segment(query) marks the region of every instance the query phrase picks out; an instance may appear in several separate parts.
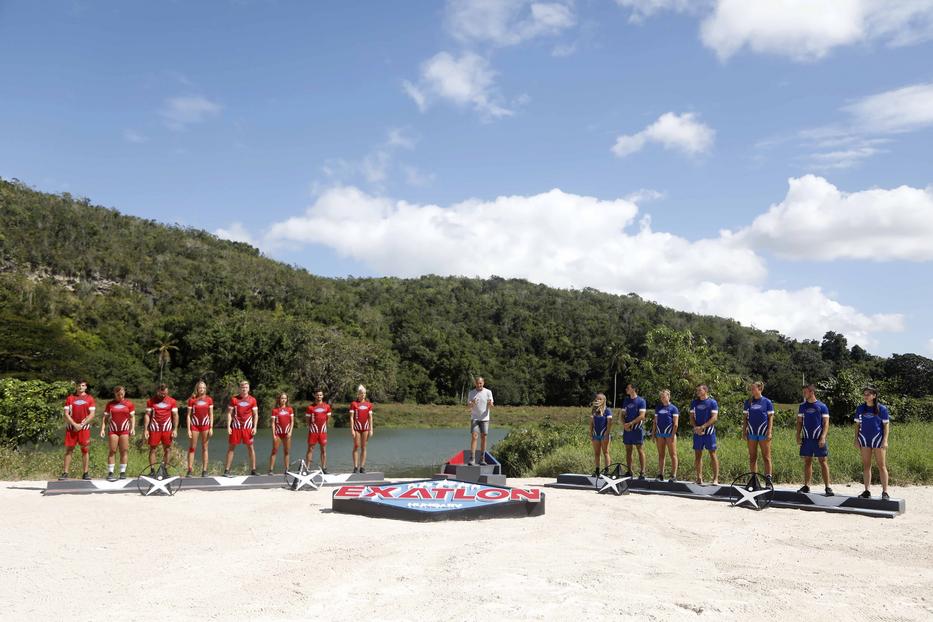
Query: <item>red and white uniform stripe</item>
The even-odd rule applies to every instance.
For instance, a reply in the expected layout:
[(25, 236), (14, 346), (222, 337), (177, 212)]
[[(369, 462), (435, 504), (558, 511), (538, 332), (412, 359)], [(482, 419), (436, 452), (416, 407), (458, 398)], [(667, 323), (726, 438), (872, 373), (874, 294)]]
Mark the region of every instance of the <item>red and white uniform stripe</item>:
[(350, 405), (350, 409), (351, 413), (355, 412), (356, 415), (354, 425), (354, 429), (357, 431), (368, 431), (371, 426), (370, 418), (372, 411), (372, 404), (368, 401), (359, 402), (354, 400)]
[(252, 430), (254, 426), (253, 419), (253, 409), (257, 407), (257, 402), (253, 396), (249, 395), (246, 397), (234, 396), (230, 402), (230, 406), (234, 408), (233, 416), (231, 420), (231, 429), (247, 429)]
[(211, 396), (189, 397), (188, 404), (190, 411), (191, 426), (195, 428), (204, 428), (209, 427), (211, 423), (210, 418), (210, 409), (213, 404)]
[(177, 408), (177, 403), (175, 399), (169, 396), (163, 398), (150, 398), (147, 402), (147, 409), (151, 410), (150, 419), (148, 431), (173, 431), (172, 410)]
[(277, 435), (287, 435), (291, 430), (293, 426), (294, 414), (292, 407), (288, 406), (277, 407), (272, 410), (272, 416), (274, 432)]
[(305, 412), (308, 417), (308, 429), (309, 433), (323, 434), (327, 434), (327, 425), (328, 417), (332, 411), (330, 405), (326, 403), (309, 405)]
[(105, 407), (105, 412), (110, 417), (108, 429), (110, 434), (128, 434), (131, 428), (132, 413), (136, 410), (132, 402), (124, 399), (125, 400), (111, 400)]

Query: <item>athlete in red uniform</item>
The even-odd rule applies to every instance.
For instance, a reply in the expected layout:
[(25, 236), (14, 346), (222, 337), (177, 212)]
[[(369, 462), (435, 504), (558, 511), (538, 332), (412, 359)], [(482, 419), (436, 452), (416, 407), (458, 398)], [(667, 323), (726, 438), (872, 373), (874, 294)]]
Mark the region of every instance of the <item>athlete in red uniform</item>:
[(308, 445), (305, 462), (310, 467), (312, 461), (313, 445), (320, 444), (320, 461), (322, 473), (327, 474), (327, 454), (326, 450), (327, 444), (327, 422), (332, 413), (330, 405), (324, 402), (324, 393), (318, 389), (314, 394), (315, 402), (306, 408), (306, 419), (308, 426)]
[(274, 465), (280, 442), (284, 447), (284, 469), (287, 470), (290, 460), (291, 441), (294, 424), (294, 411), (288, 403), (288, 397), (286, 393), (282, 393), (277, 397), (277, 402), (271, 413), (271, 426), (273, 430), (273, 444), (269, 461), (269, 475), (274, 474)]
[(163, 463), (169, 465), (173, 440), (177, 436), (178, 418), (177, 401), (169, 395), (167, 384), (161, 384), (158, 388), (156, 395), (148, 400), (144, 421), (145, 430), (144, 434), (149, 446), (149, 456), (150, 472), (154, 473), (157, 448), (161, 444), (163, 448)]
[(94, 398), (87, 392), (87, 383), (83, 380), (77, 380), (76, 385), (76, 393), (69, 395), (66, 399), (63, 413), (66, 425), (64, 443), (65, 447), (64, 466), (63, 471), (59, 479), (67, 479), (72, 459), (73, 450), (77, 444), (81, 447), (83, 471), (83, 479), (89, 480), (89, 461), (88, 448), (90, 440), (90, 423), (94, 416), (96, 409)]
[(129, 436), (135, 436), (135, 405), (130, 401), (125, 399), (125, 388), (117, 385), (114, 389), (114, 399), (106, 404), (102, 421), (100, 434), (101, 438), (109, 438), (108, 455), (108, 481), (115, 481), (114, 470), (115, 455), (118, 449), (120, 453), (120, 478), (125, 480), (128, 454)]
[(234, 455), (235, 446), (241, 444), (246, 445), (250, 461), (251, 475), (259, 475), (256, 471), (256, 457), (253, 442), (253, 435), (258, 423), (258, 409), (256, 399), (249, 394), (250, 386), (246, 380), (239, 383), (239, 394), (231, 398), (227, 411), (227, 427), (229, 439), (229, 444), (226, 458), (224, 476), (230, 476), (230, 469)]
[(357, 399), (350, 404), (351, 432), (354, 442), (353, 455), (354, 473), (365, 473), (365, 466), (367, 454), (367, 442), (373, 435), (373, 406), (366, 398), (366, 389), (362, 384), (358, 386)]
[(189, 441), (187, 472), (186, 477), (192, 477), (196, 447), (200, 441), (201, 447), (202, 469), (201, 476), (206, 478), (208, 469), (209, 459), (208, 444), (212, 435), (214, 411), (213, 400), (207, 393), (207, 387), (205, 381), (201, 380), (196, 383), (193, 392), (187, 402), (187, 425)]

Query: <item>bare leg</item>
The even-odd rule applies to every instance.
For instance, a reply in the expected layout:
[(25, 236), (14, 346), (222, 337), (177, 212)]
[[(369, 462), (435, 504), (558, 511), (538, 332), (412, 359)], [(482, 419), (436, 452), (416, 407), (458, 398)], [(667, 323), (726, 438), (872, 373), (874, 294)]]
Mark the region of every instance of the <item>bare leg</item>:
[(64, 463), (63, 472), (68, 474), (71, 464), (73, 455), (74, 447), (65, 447)]
[(672, 465), (672, 469), (671, 478), (676, 480), (678, 471), (679, 461), (677, 453), (676, 443), (675, 439), (673, 437), (664, 440), (668, 441), (668, 448), (671, 459)]
[(597, 440), (592, 440), (591, 442), (594, 454), (595, 468), (598, 472), (600, 468), (600, 457), (602, 452), (601, 447), (601, 442)]
[(822, 476), (825, 487), (830, 487), (830, 475), (828, 463), (828, 459), (825, 457), (819, 458), (821, 472)]
[(626, 457), (626, 464), (627, 472), (632, 472), (633, 452), (633, 445), (627, 444), (625, 445)]
[(702, 457), (703, 455), (702, 450), (695, 450), (695, 466), (696, 480), (697, 484), (702, 483)]
[(201, 454), (202, 460), (202, 471), (207, 471), (209, 463), (209, 443), (210, 437), (208, 432), (203, 432), (201, 435), (201, 440), (202, 450)]
[(666, 459), (666, 445), (665, 441), (668, 439), (660, 438), (656, 438), (656, 443), (658, 454), (658, 476), (663, 477), (664, 470)]
[(888, 470), (886, 464), (886, 448), (875, 448), (873, 451), (879, 471), (883, 492), (888, 492)]
[(365, 466), (367, 455), (368, 431), (360, 434), (361, 443), (360, 450), (360, 469), (364, 468)]
[(273, 435), (273, 446), (270, 454), (268, 471), (271, 472), (274, 470), (275, 459), (279, 446), (279, 440), (280, 442), (279, 436)]
[(225, 463), (225, 470), (228, 471), (230, 470), (234, 456), (235, 445), (228, 445), (228, 448)]
[(256, 455), (255, 448), (253, 444), (247, 445), (247, 449), (249, 457), (251, 470), (255, 470), (256, 466)]
[(284, 439), (284, 448), (283, 463), (284, 467), (283, 470), (287, 469), (290, 462), (291, 436)]
[(812, 457), (808, 456), (804, 456), (804, 485), (809, 486), (811, 482), (812, 476)]
[(610, 446), (611, 440), (607, 435), (606, 439), (602, 441), (602, 451), (606, 468), (611, 464), (610, 451)]
[(771, 450), (771, 440), (760, 441), (759, 444), (762, 450), (765, 471), (765, 475), (769, 476), (773, 476), (773, 466)]
[(709, 452), (710, 456), (713, 474), (713, 484), (719, 484), (719, 479), (720, 465), (716, 449)]
[(322, 469), (326, 469), (327, 462), (327, 458), (326, 443), (321, 442), (319, 452), (320, 461), (320, 465)]
[(646, 460), (646, 453), (644, 449), (644, 443), (636, 446), (638, 454), (639, 463), (640, 469), (640, 474), (644, 474), (645, 470)]
[(747, 443), (749, 459), (749, 471), (753, 473), (757, 473), (757, 455), (758, 441), (748, 440)]
[(872, 448), (868, 447), (860, 447), (860, 454), (863, 470), (863, 479), (865, 490), (869, 490), (871, 485), (871, 466)]

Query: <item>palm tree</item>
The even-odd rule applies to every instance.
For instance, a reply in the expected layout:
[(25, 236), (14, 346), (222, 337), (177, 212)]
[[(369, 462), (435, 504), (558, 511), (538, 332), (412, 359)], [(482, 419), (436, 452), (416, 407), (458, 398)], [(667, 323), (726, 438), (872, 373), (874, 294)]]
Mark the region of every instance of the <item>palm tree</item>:
[(171, 352), (180, 350), (175, 344), (170, 333), (166, 338), (160, 341), (158, 346), (148, 351), (148, 354), (158, 354), (159, 370), (159, 382), (161, 385), (162, 382), (164, 366), (170, 362), (171, 358)]

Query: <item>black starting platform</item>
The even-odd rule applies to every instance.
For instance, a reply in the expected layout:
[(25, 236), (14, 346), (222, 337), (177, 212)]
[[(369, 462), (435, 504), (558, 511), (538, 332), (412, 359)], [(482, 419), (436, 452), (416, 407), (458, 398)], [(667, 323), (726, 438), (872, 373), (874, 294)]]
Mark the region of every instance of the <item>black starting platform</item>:
[(444, 465), (441, 472), (435, 475), (433, 479), (447, 479), (500, 486), (507, 486), (507, 479), (502, 471), (502, 467), (498, 460), (489, 452), (473, 451), (468, 449), (455, 453)]
[[(82, 480), (76, 479), (49, 481), (43, 494), (47, 496), (66, 494), (124, 493), (134, 493), (146, 496), (162, 494), (174, 494), (179, 490), (230, 490), (288, 488), (288, 478), (281, 475), (182, 477), (170, 475), (161, 478), (144, 475), (111, 482), (103, 479)], [(350, 483), (371, 484), (378, 484), (385, 481), (384, 473), (380, 472), (364, 473), (320, 474), (315, 477), (315, 488), (322, 486), (334, 487)]]
[(755, 510), (771, 507), (853, 514), (876, 517), (893, 518), (906, 511), (904, 499), (861, 498), (857, 496), (843, 495), (826, 496), (819, 492), (801, 493), (795, 490), (774, 488), (756, 474), (749, 474), (731, 484), (702, 485), (686, 481), (670, 481), (624, 477), (617, 472), (609, 475), (565, 474), (558, 475), (556, 482), (547, 486), (562, 488), (588, 490), (604, 493), (624, 494), (628, 493), (665, 495), (695, 499), (729, 502), (738, 507), (747, 507)]
[(353, 514), (370, 517), (398, 519), (421, 522), (449, 520), (470, 520), (500, 518), (523, 518), (543, 515), (545, 511), (545, 493), (539, 489), (514, 488), (446, 479), (424, 480), (400, 482), (388, 482), (382, 485), (364, 485), (348, 484), (340, 487), (333, 492), (332, 508), (334, 512)]

